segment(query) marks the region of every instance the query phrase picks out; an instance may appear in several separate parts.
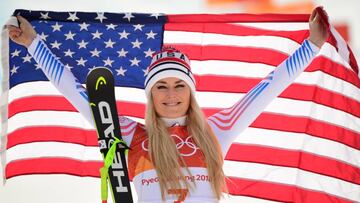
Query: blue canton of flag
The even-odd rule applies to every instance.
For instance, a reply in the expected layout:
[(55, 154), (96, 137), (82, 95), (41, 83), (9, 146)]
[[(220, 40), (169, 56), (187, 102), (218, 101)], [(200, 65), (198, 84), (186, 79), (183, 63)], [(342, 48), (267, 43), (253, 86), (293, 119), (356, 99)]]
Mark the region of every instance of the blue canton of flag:
[[(165, 17), (158, 14), (137, 14), (127, 13), (123, 14), (103, 13), (61, 12), (46, 12), (18, 10), (13, 14), (21, 15), (29, 20), (41, 38), (66, 67), (71, 70), (78, 79), (80, 83), (84, 83), (88, 72), (95, 67), (103, 66), (111, 69), (115, 77), (115, 84), (118, 86), (143, 88), (144, 80), (146, 73), (146, 68), (150, 63), (152, 55), (160, 49), (162, 45), (163, 31), (163, 25), (165, 22)], [(10, 41), (10, 88), (22, 82), (30, 81), (47, 80), (40, 68), (35, 62), (24, 47), (18, 45)], [(38, 20), (31, 19), (39, 15)], [(23, 77), (26, 73), (27, 77)]]

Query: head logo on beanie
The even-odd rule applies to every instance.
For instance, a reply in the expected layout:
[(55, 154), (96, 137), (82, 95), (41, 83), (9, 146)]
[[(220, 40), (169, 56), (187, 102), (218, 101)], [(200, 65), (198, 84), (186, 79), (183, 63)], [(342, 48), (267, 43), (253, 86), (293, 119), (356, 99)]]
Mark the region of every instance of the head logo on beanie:
[(165, 78), (170, 77), (175, 77), (180, 79), (187, 83), (191, 90), (194, 95), (195, 93), (195, 87), (196, 85), (195, 80), (191, 71), (190, 65), (190, 61), (187, 56), (178, 50), (170, 47), (166, 47), (162, 49), (162, 51), (154, 54), (150, 65), (147, 70), (147, 74), (144, 85), (146, 94), (149, 99), (152, 86), (158, 81)]

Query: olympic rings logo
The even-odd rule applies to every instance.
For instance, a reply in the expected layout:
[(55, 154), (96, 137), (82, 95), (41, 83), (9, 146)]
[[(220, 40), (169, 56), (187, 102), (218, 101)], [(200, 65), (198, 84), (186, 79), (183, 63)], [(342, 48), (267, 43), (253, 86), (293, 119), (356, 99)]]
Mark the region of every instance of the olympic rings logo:
[[(175, 134), (173, 134), (169, 135), (179, 141), (175, 141), (176, 145), (176, 147), (178, 150), (181, 156), (185, 156), (186, 157), (191, 156), (195, 154), (199, 148), (192, 142), (189, 140), (193, 137), (192, 136), (188, 136), (184, 141), (182, 138)], [(144, 140), (141, 145), (143, 150), (148, 151), (149, 151), (147, 145), (145, 145), (148, 140), (148, 138)], [(193, 149), (188, 153), (184, 153), (179, 150), (186, 146), (191, 149)]]

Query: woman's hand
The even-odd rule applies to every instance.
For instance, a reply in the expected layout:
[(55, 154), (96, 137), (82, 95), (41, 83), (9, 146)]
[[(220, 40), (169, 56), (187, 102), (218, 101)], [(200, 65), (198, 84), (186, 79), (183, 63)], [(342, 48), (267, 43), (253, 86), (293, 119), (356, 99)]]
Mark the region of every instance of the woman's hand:
[(20, 16), (17, 16), (17, 18), (20, 24), (19, 27), (16, 27), (11, 25), (7, 25), (7, 28), (9, 32), (9, 36), (11, 40), (12, 40), (18, 44), (22, 45), (26, 47), (29, 47), (32, 42), (36, 37), (36, 32), (30, 23), (24, 18)]
[(329, 35), (329, 25), (328, 16), (325, 10), (321, 7), (316, 7), (313, 11), (309, 19), (309, 25), (310, 31), (309, 40), (314, 44), (320, 48), (325, 42), (327, 39)]

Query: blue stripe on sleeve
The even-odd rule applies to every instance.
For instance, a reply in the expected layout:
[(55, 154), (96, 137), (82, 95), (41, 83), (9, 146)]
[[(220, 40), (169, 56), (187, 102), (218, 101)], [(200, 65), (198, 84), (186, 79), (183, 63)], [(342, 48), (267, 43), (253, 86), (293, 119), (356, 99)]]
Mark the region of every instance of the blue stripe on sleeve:
[(295, 71), (296, 73), (299, 67), (299, 55), (298, 50), (294, 53), (295, 61)]
[(240, 115), (243, 114), (243, 113), (248, 107), (257, 97), (269, 84), (270, 83), (263, 83), (260, 88), (256, 91), (256, 93), (249, 102), (245, 105), (243, 109), (240, 113)]
[(306, 60), (304, 56), (304, 52), (303, 54), (304, 50), (304, 47), (300, 47), (299, 51), (299, 55), (301, 60), (301, 64), (304, 65)]
[(37, 61), (39, 61), (39, 64), (42, 56), (45, 52), (45, 50), (46, 50), (44, 45), (42, 44), (40, 44), (40, 49), (36, 57), (37, 59)]
[[(55, 72), (59, 72), (59, 71), (61, 67), (61, 63), (56, 60), (55, 61), (55, 68), (57, 71)], [(54, 76), (54, 81), (56, 81), (58, 74), (56, 74), (55, 78)]]
[(37, 59), (38, 52), (40, 47), (41, 47), (41, 43), (39, 42), (36, 47), (34, 53), (34, 57), (35, 55)]
[(59, 84), (60, 80), (64, 70), (64, 66), (61, 66), (60, 68), (60, 72), (57, 83)]
[(50, 60), (53, 56), (49, 50), (48, 51), (49, 53), (46, 57), (44, 62), (44, 66), (47, 67), (48, 67), (48, 72), (50, 76), (50, 73), (52, 70), (54, 68), (48, 65)]
[[(54, 73), (54, 71), (58, 68), (56, 66), (51, 66), (51, 62), (50, 65), (50, 67), (52, 67), (52, 70), (50, 75), (51, 79)], [(50, 58), (53, 60), (54, 60), (54, 58)], [(54, 79), (54, 78), (53, 77), (53, 79)]]
[(306, 47), (310, 50), (312, 55), (313, 55), (314, 52), (310, 46), (309, 42), (308, 42), (306, 39), (304, 43)]
[(290, 75), (290, 71), (288, 70), (290, 69), (289, 65), (290, 67), (289, 60), (286, 60), (286, 66), (289, 77)]
[(89, 100), (88, 99), (88, 95), (83, 91), (79, 93), (81, 94), (80, 95), (88, 102)]
[(56, 79), (59, 73), (60, 67), (59, 68), (59, 64), (55, 59), (55, 63), (54, 66), (58, 66), (56, 68), (55, 76), (54, 77), (54, 81), (56, 81)]
[(295, 66), (294, 61), (294, 56), (290, 56), (289, 61), (290, 59), (290, 63), (291, 67), (290, 65), (291, 69), (291, 75), (293, 75), (294, 71), (294, 64)]
[[(245, 103), (248, 99), (252, 97), (253, 94), (257, 92), (257, 91), (263, 84), (264, 83), (259, 83), (258, 85), (251, 90), (252, 91), (248, 93), (245, 98), (242, 99), (243, 102), (242, 103)], [(244, 104), (240, 104), (242, 105)]]
[(46, 60), (46, 59), (50, 54), (49, 50), (45, 50), (45, 52), (41, 59), (40, 58), (40, 63), (44, 68), (44, 69), (48, 74), (48, 67), (44, 65), (44, 64)]
[[(53, 57), (51, 57), (49, 63), (50, 61), (49, 66), (50, 67), (56, 66), (55, 65), (54, 61), (55, 63), (55, 58)], [(53, 68), (53, 72), (52, 70), (50, 77), (52, 77), (54, 70)]]
[(306, 55), (306, 60), (308, 61), (311, 57), (311, 53), (310, 52), (306, 47), (305, 45), (304, 48)]
[(252, 89), (254, 90), (250, 93), (248, 93), (248, 97), (245, 99), (243, 101), (241, 105), (242, 106), (247, 103), (249, 102), (247, 101), (251, 101), (253, 100), (253, 96), (256, 95), (259, 90), (260, 89), (265, 85), (263, 84), (267, 84), (262, 82), (260, 83), (259, 83), (255, 89)]

